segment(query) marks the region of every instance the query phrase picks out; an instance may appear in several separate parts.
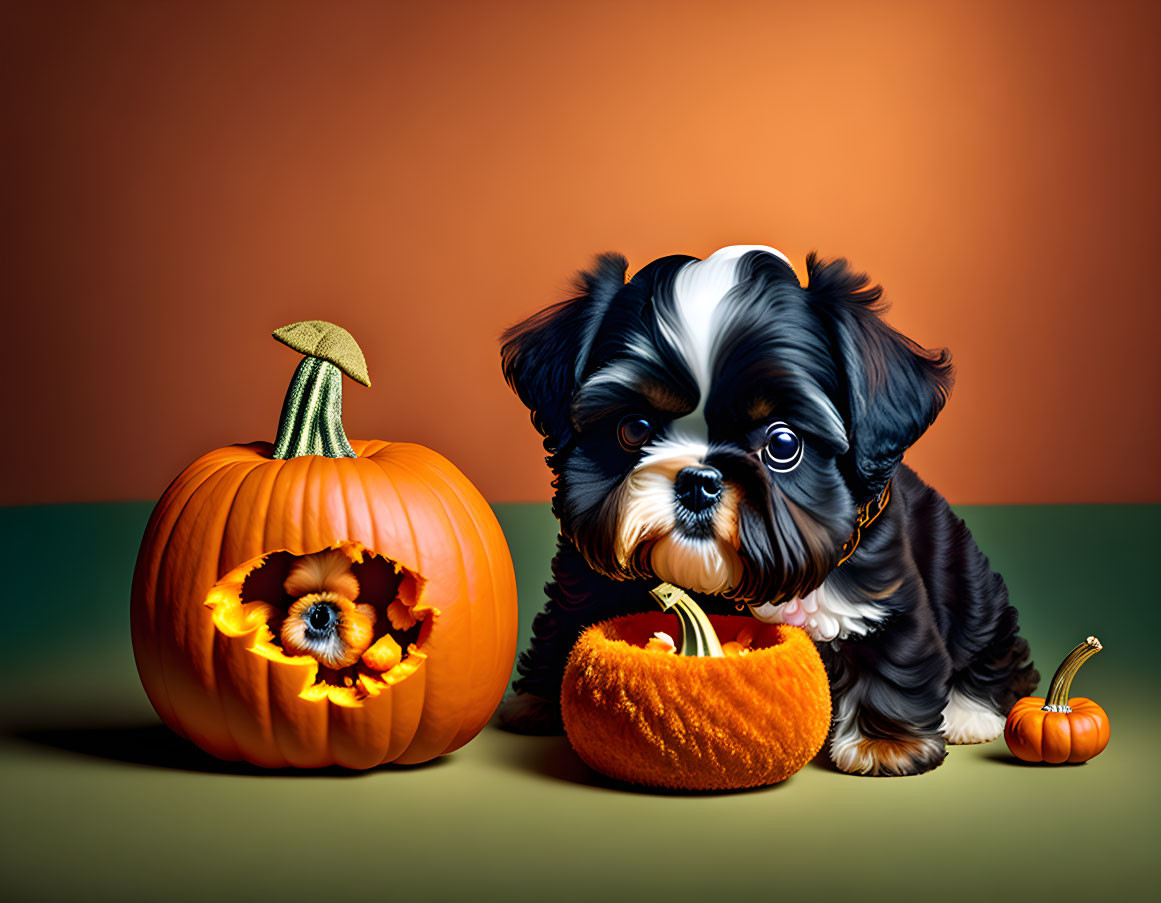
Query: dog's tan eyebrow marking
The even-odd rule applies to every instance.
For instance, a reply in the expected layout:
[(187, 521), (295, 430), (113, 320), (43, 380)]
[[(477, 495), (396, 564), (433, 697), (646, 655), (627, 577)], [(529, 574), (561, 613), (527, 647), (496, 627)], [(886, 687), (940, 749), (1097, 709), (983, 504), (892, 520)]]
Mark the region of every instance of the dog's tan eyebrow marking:
[[(598, 421), (607, 416), (615, 409), (623, 412), (636, 407), (641, 414), (647, 414), (647, 409), (652, 409), (659, 413), (679, 415), (687, 413), (695, 407), (676, 393), (654, 386), (651, 391), (646, 391), (644, 386), (629, 389), (620, 396), (616, 404), (594, 404), (595, 399), (589, 399), (579, 396), (573, 407), (574, 422), (579, 426)], [(631, 402), (635, 398), (641, 399), (641, 404), (636, 405)]]
[(642, 384), (639, 388), (641, 393), (651, 405), (655, 409), (662, 412), (680, 414), (687, 413), (697, 407), (675, 391), (661, 384), (650, 381)]
[(763, 421), (769, 419), (774, 411), (774, 405), (769, 399), (762, 396), (756, 396), (745, 409), (746, 416), (755, 421)]
[(681, 416), (695, 409), (695, 399), (688, 398), (680, 390), (655, 379), (645, 378), (634, 368), (621, 361), (613, 361), (606, 365), (580, 386), (572, 404), (573, 421), (579, 426), (602, 419), (614, 411), (637, 407), (643, 415), (650, 409), (660, 414)]

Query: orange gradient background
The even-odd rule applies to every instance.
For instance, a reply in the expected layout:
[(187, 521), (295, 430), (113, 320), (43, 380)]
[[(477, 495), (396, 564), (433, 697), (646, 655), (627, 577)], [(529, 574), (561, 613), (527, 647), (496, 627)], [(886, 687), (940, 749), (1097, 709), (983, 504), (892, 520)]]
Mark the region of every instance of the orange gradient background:
[(567, 294), (570, 275), (604, 249), (625, 252), (633, 270), (666, 253), (708, 254), (727, 243), (772, 243), (801, 267), (807, 251), (845, 257), (885, 286), (893, 325), (925, 345), (949, 345), (959, 368), (951, 403), (907, 459), (955, 503), (1161, 502), (1161, 302), (1157, 297), (1161, 140), (1161, 8), (1155, 3), (670, 2), (650, 3), (5, 2), (0, 13), (4, 180), (4, 504), (153, 498), (198, 453), (232, 442), (270, 439), (297, 355), (267, 337), (274, 328), (299, 319), (330, 319), (350, 329), (365, 350), (374, 388), (346, 384), (346, 430), (351, 437), (417, 440), (451, 457), (493, 502), (546, 500), (551, 492), (539, 440), (499, 373), (497, 336), (508, 325)]

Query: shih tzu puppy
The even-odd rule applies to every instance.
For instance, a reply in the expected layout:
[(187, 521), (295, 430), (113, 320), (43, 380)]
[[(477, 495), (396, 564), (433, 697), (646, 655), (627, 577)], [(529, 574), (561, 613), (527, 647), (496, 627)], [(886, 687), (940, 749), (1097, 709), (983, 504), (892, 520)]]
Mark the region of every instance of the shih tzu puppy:
[(783, 254), (766, 246), (734, 246), (701, 260), (686, 256), (661, 257), (626, 281), (627, 263), (620, 255), (603, 255), (579, 278), (577, 296), (536, 314), (503, 335), (502, 367), (509, 383), (529, 409), (549, 455), (560, 534), (546, 606), (534, 621), (534, 638), (518, 662), (519, 678), (500, 715), (505, 726), (530, 733), (560, 731), (559, 698), (566, 658), (583, 629), (602, 619), (656, 607), (648, 591), (662, 580), (686, 589), (708, 612), (748, 611), (759, 620), (799, 625), (815, 639), (831, 680), (834, 708), (828, 755), (841, 771), (883, 775), (919, 774), (942, 763), (946, 743), (978, 743), (998, 737), (1011, 704), (1038, 684), (1003, 582), (945, 500), (901, 462), (904, 451), (933, 423), (953, 381), (947, 352), (927, 352), (882, 322), (881, 289), (840, 261), (808, 260), (804, 286)]

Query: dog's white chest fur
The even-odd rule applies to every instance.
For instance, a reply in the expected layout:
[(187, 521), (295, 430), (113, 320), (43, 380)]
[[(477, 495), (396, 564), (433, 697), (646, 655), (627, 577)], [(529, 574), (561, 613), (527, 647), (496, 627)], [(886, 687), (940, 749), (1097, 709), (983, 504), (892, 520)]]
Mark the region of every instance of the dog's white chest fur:
[(751, 608), (751, 613), (758, 619), (767, 623), (783, 623), (801, 627), (816, 641), (827, 641), (865, 635), (871, 632), (886, 614), (884, 609), (870, 601), (848, 598), (825, 583), (804, 597), (777, 604), (768, 602)]

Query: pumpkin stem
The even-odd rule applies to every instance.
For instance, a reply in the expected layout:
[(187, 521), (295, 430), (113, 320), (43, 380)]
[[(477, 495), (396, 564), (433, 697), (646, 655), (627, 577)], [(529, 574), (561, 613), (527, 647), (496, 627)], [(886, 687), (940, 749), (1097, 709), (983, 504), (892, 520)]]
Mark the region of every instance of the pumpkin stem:
[(681, 629), (680, 654), (707, 657), (724, 657), (724, 652), (716, 634), (706, 615), (686, 592), (668, 583), (663, 583), (650, 591), (664, 611), (673, 611), (678, 617)]
[(274, 338), (305, 355), (296, 370), (285, 397), (275, 443), (274, 458), (283, 459), (306, 455), (321, 455), (332, 458), (356, 456), (347, 439), (342, 424), (342, 373), (365, 385), (370, 385), (361, 349), (346, 330), (324, 321), (303, 321), (280, 328), (273, 333)]
[(1069, 703), (1069, 693), (1072, 681), (1081, 666), (1091, 657), (1103, 648), (1099, 640), (1094, 636), (1090, 636), (1067, 655), (1055, 673), (1051, 681), (1046, 701), (1042, 709), (1046, 711), (1063, 712), (1072, 712)]
[(274, 458), (287, 459), (304, 455), (323, 455), (331, 458), (356, 456), (347, 439), (342, 424), (342, 376), (337, 367), (316, 357), (307, 356), (299, 363), (284, 400), (274, 451)]

